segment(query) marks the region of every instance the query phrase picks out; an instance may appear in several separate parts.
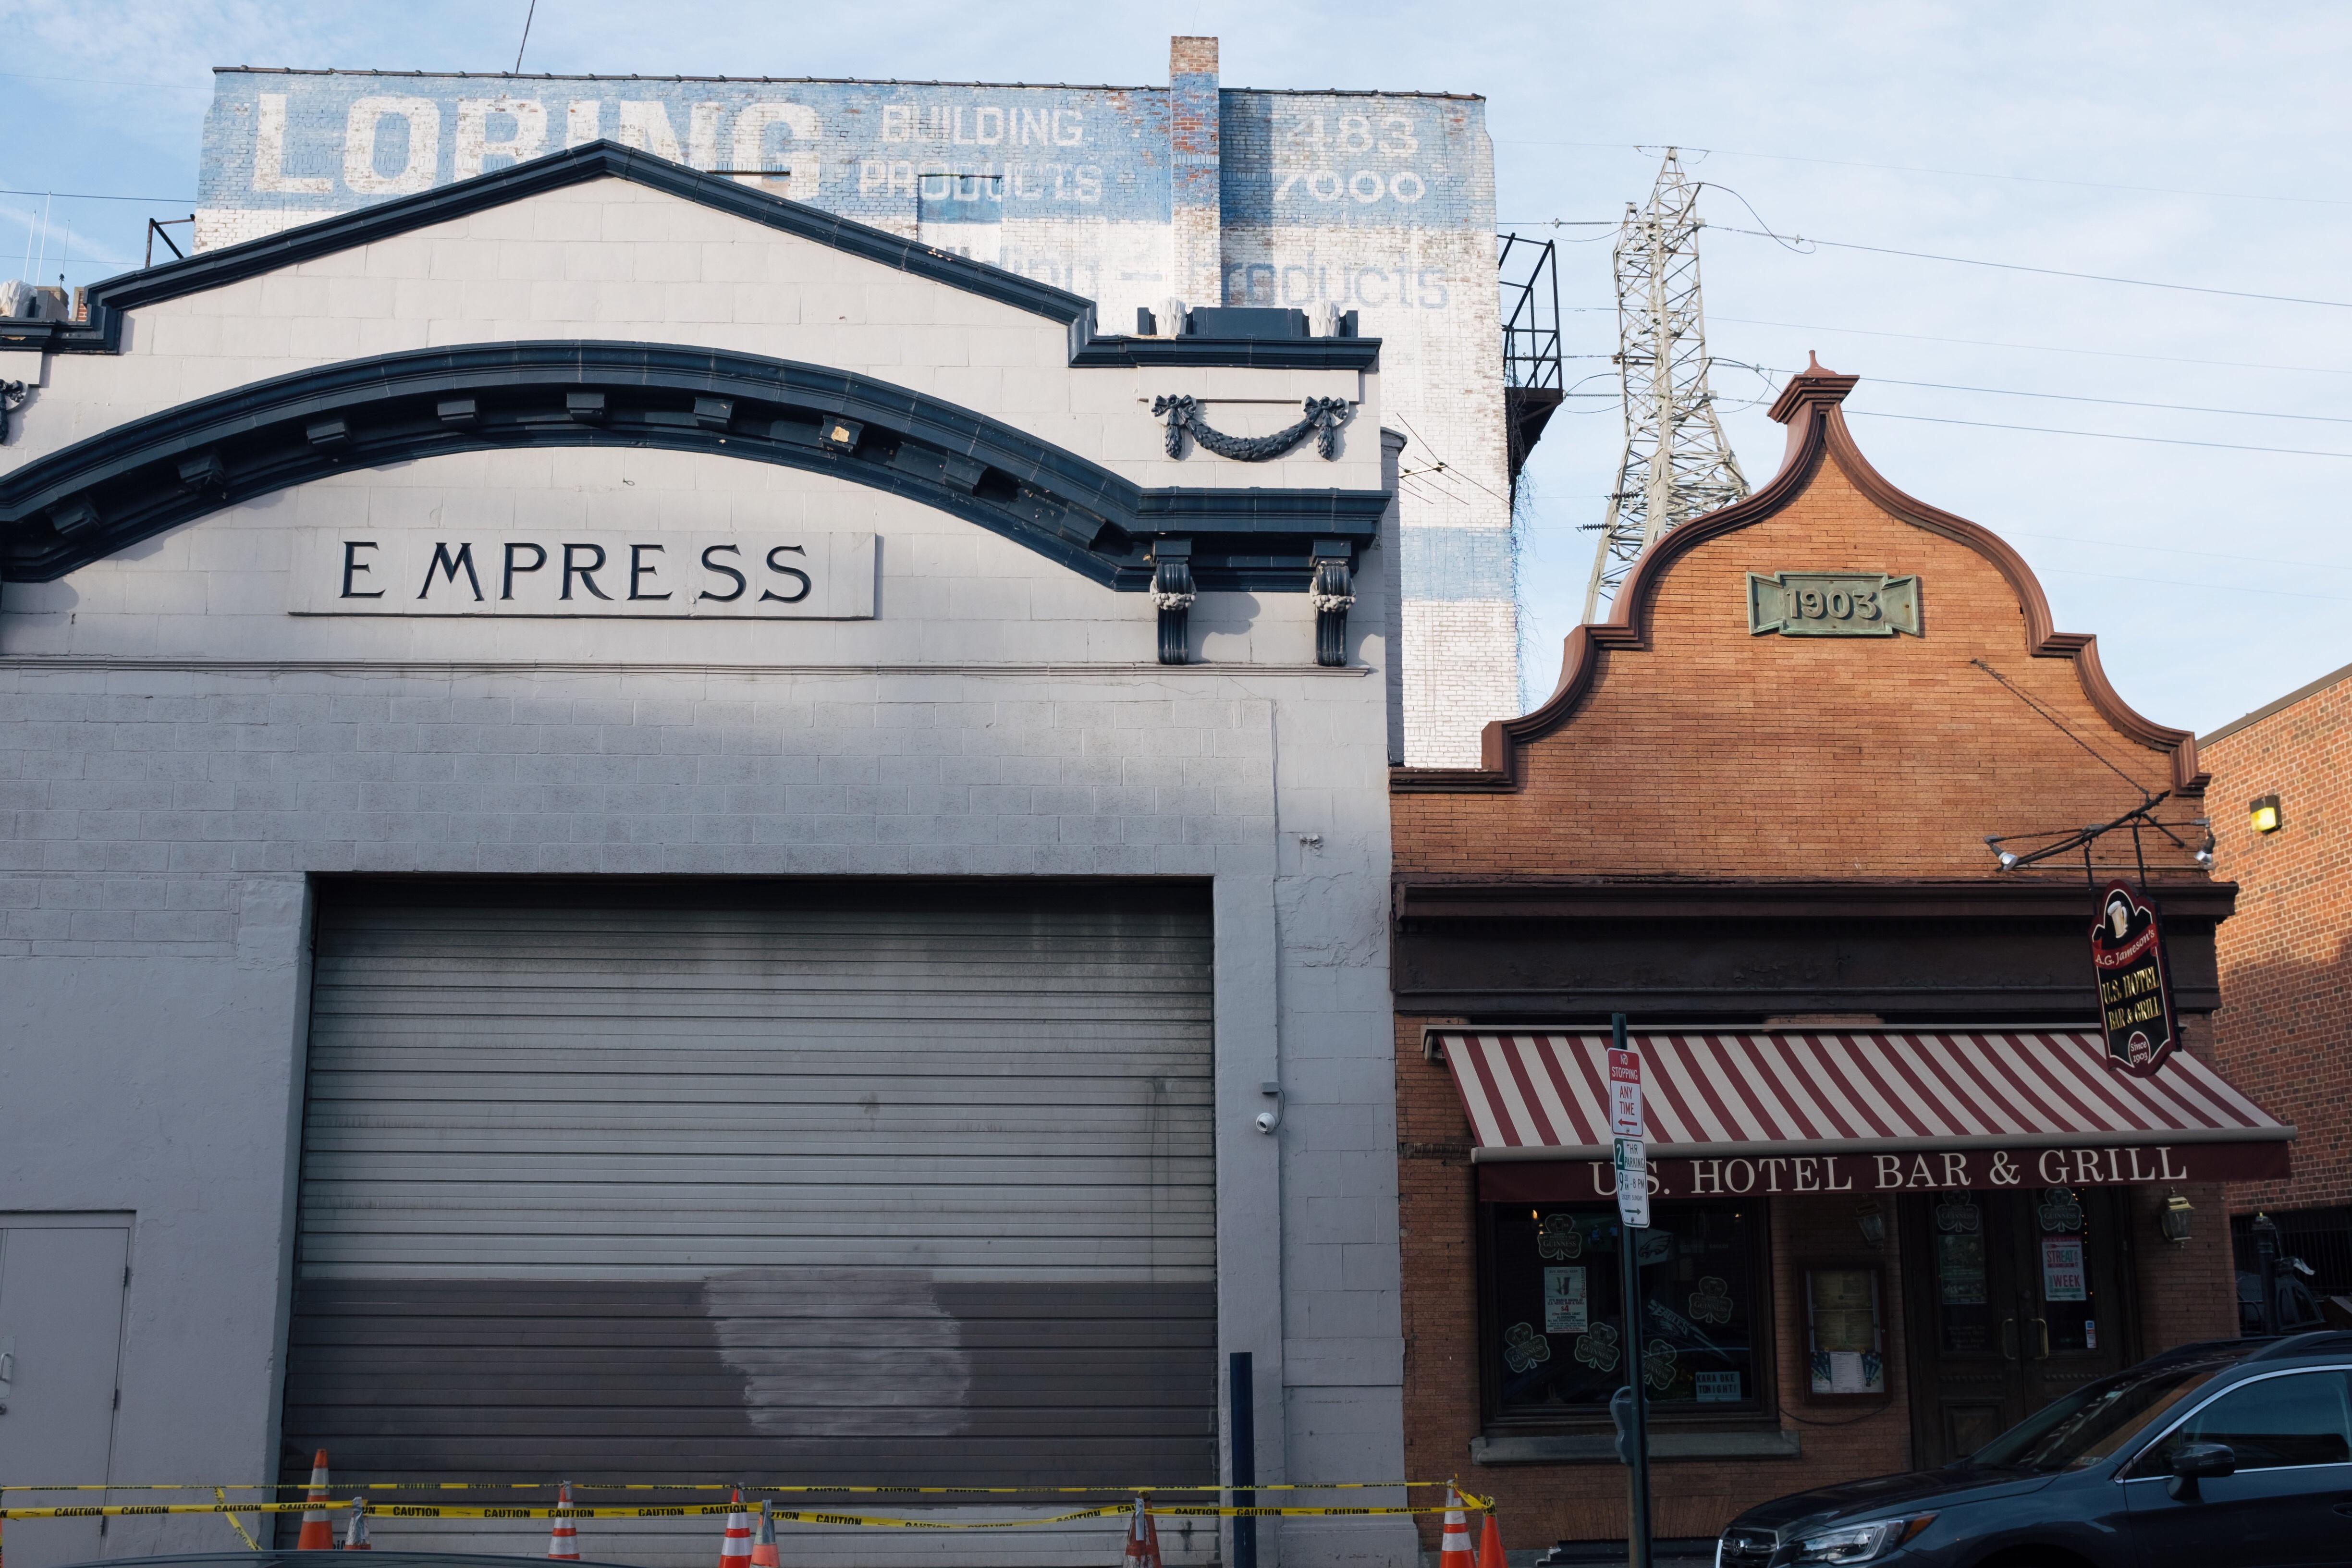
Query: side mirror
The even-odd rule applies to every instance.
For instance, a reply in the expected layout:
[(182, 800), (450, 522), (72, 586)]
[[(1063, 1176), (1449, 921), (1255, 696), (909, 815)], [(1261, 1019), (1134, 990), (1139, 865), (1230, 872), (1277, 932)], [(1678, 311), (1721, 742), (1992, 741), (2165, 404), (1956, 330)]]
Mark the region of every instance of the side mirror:
[(2167, 1483), (2168, 1494), (2176, 1500), (2191, 1501), (2200, 1499), (2198, 1484), (2200, 1479), (2226, 1477), (2234, 1473), (2237, 1466), (2234, 1451), (2227, 1445), (2209, 1443), (2192, 1443), (2183, 1447), (2173, 1456), (2173, 1476)]

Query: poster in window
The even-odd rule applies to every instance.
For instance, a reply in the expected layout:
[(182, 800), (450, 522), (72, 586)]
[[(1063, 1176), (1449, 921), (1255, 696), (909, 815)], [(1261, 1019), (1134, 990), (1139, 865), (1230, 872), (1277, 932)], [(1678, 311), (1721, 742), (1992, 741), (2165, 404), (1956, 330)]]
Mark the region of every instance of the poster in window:
[(1885, 1369), (1880, 1328), (1877, 1277), (1868, 1268), (1818, 1268), (1806, 1271), (1811, 1335), (1811, 1393), (1830, 1395), (1872, 1395), (1885, 1393)]
[(1736, 1402), (1741, 1399), (1739, 1372), (1706, 1371), (1694, 1373), (1696, 1402)]
[(1546, 1333), (1584, 1333), (1590, 1328), (1587, 1268), (1581, 1267), (1558, 1267), (1544, 1268), (1544, 1317)]
[(2042, 1300), (2047, 1302), (2081, 1302), (2088, 1300), (2083, 1237), (2076, 1235), (2042, 1237)]
[(1970, 1306), (1985, 1304), (1988, 1299), (1984, 1241), (1981, 1232), (1969, 1234), (1940, 1234), (1936, 1237), (1940, 1301), (1944, 1306)]

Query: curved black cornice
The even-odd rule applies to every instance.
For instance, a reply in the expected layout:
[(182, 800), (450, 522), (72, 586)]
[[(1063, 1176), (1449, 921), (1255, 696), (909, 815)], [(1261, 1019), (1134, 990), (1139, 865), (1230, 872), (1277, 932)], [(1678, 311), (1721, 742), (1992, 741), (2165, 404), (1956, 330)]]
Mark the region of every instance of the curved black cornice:
[(449, 453), (547, 446), (615, 446), (691, 451), (808, 469), (893, 492), (961, 516), (1121, 592), (1150, 588), (1155, 544), (1190, 542), (1192, 572), (1200, 587), (1308, 593), (1319, 561), (1370, 543), (1389, 499), (1383, 490), (1146, 489), (1087, 459), (981, 414), (862, 375), (794, 362), (684, 346), (593, 341), (497, 343), (415, 351), (327, 365), (222, 393), (123, 424), (0, 476), (0, 578), (46, 582), (173, 527), (223, 508), (334, 473)]
[(124, 313), (138, 307), (211, 289), (600, 177), (622, 179), (1057, 321), (1067, 328), (1071, 363), (1081, 366), (1242, 365), (1298, 369), (1372, 369), (1378, 364), (1379, 339), (1097, 339), (1093, 300), (993, 266), (967, 259), (739, 183), (607, 141), (598, 141), (431, 190), (311, 222), (273, 235), (107, 279), (87, 289), (88, 322), (0, 320), (0, 346), (84, 353), (120, 353)]

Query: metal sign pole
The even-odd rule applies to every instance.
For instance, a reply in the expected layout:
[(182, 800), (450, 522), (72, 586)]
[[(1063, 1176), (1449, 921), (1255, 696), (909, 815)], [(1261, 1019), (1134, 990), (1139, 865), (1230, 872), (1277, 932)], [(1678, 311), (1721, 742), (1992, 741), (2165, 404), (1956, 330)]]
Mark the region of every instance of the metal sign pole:
[(1638, 1258), (1640, 1236), (1649, 1225), (1645, 1157), (1640, 1115), (1640, 1062), (1628, 1047), (1625, 1014), (1612, 1015), (1612, 1099), (1622, 1100), (1618, 1079), (1622, 1063), (1631, 1062), (1632, 1100), (1631, 1138), (1624, 1121), (1617, 1121), (1622, 1293), (1624, 1325), (1622, 1343), (1630, 1391), (1627, 1454), (1630, 1474), (1628, 1568), (1652, 1568), (1651, 1493), (1648, 1467), (1643, 1322), (1644, 1313)]

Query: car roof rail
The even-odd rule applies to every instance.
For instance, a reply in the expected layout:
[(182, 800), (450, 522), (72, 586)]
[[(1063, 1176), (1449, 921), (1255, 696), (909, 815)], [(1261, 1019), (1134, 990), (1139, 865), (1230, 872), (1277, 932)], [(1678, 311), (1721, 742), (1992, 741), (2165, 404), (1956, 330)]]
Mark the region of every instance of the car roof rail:
[(2260, 1343), (2241, 1338), (2190, 1342), (2173, 1346), (2147, 1358), (2143, 1364), (2225, 1357), (2241, 1358), (2247, 1354), (2250, 1343)]
[(2248, 1362), (2273, 1360), (2291, 1357), (2352, 1354), (2352, 1331), (2332, 1330), (2315, 1330), (2283, 1337), (2263, 1346), (2246, 1358)]

